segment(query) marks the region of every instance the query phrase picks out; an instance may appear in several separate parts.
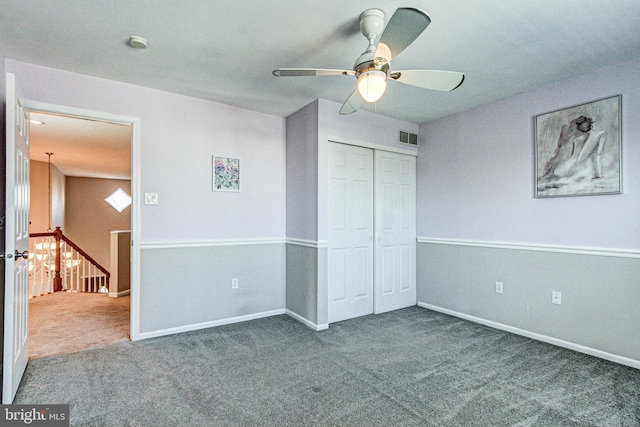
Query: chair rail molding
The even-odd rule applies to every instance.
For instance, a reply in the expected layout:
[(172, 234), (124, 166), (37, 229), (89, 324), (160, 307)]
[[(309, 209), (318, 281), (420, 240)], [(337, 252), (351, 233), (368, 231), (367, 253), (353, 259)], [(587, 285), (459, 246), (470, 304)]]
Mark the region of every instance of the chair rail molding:
[(519, 250), (545, 252), (552, 252), (570, 254), (576, 254), (602, 256), (626, 258), (635, 258), (640, 259), (640, 250), (607, 248), (586, 247), (555, 245), (544, 245), (540, 244), (500, 242), (496, 241), (485, 241), (450, 239), (432, 238), (418, 237), (416, 242), (420, 243), (444, 245), (464, 246), (490, 248)]
[(315, 248), (327, 248), (329, 243), (328, 241), (321, 241), (309, 240), (293, 238), (287, 238), (285, 243), (300, 246)]
[(286, 243), (286, 239), (282, 238), (267, 238), (265, 239), (244, 239), (224, 240), (198, 241), (177, 241), (155, 242), (142, 242), (140, 245), (141, 249), (165, 249), (188, 248), (216, 247), (223, 246), (242, 246), (259, 245), (282, 244)]

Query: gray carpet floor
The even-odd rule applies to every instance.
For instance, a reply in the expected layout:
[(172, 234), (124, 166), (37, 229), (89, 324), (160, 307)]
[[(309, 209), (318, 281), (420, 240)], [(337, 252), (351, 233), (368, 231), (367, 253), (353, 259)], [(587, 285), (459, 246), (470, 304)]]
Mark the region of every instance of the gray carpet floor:
[(70, 403), (72, 426), (640, 426), (640, 370), (634, 369), (417, 307), (379, 315), (373, 315), (334, 324), (326, 331), (314, 332), (285, 315), (137, 342), (120, 342), (106, 346), (30, 361), (14, 403)]

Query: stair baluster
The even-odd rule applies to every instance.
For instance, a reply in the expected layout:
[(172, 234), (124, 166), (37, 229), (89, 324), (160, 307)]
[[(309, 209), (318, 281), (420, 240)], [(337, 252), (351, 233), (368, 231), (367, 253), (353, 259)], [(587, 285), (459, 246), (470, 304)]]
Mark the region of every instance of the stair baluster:
[(76, 292), (108, 292), (110, 273), (83, 250), (63, 234), (59, 226), (54, 232), (46, 233), (35, 233), (31, 234), (33, 248), (29, 268), (30, 282), (29, 291), (31, 297), (64, 290)]

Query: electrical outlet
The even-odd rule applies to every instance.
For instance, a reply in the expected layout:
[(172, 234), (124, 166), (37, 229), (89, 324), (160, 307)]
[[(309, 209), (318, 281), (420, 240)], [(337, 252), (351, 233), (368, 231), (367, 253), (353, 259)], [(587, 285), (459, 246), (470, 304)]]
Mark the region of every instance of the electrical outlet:
[(561, 292), (556, 291), (552, 291), (552, 304), (561, 305)]
[(233, 278), (232, 281), (232, 289), (237, 289), (238, 287), (238, 278)]
[(503, 282), (496, 282), (496, 285), (495, 292), (498, 293), (502, 294), (503, 292)]

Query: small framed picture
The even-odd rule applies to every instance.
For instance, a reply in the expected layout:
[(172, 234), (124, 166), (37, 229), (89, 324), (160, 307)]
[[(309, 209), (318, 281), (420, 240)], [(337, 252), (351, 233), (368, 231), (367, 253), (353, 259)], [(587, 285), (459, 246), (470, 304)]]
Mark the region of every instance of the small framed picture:
[(214, 155), (212, 163), (213, 175), (213, 180), (212, 191), (240, 191), (240, 161), (238, 158), (220, 157)]
[(548, 197), (617, 194), (621, 193), (621, 97), (619, 95), (536, 116), (535, 146), (536, 158), (536, 197), (541, 198)]

